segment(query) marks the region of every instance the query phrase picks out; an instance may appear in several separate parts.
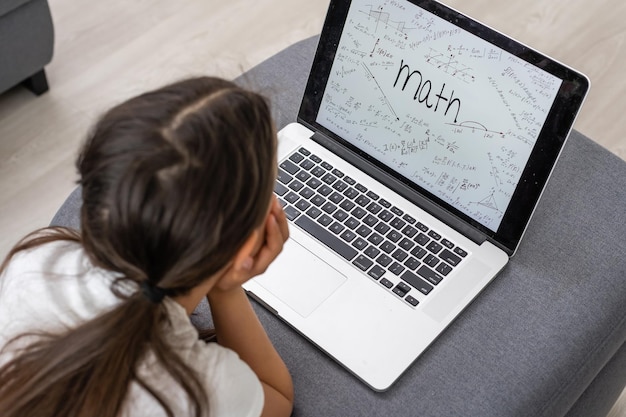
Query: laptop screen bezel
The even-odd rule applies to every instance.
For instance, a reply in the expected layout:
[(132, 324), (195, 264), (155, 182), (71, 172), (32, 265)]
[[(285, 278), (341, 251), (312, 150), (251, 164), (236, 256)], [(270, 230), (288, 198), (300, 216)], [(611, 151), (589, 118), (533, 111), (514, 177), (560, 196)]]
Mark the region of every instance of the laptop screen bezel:
[[(481, 233), (511, 255), (515, 252), (569, 134), (589, 88), (589, 81), (586, 76), (519, 42), (461, 13), (433, 0), (405, 0), (471, 33), (562, 80), (562, 84), (521, 176), (498, 230), (491, 230), (370, 156), (320, 124), (316, 120), (351, 2), (344, 0), (331, 0), (298, 115), (298, 121), (313, 130), (321, 133), (341, 147), (367, 161), (401, 183), (417, 192)], [(430, 213), (437, 216), (436, 212)]]

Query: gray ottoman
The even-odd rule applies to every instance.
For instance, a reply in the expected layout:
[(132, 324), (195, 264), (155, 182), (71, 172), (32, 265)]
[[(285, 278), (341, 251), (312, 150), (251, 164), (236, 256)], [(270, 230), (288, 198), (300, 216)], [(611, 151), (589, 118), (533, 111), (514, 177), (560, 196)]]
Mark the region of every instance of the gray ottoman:
[[(255, 308), (269, 335), (292, 373), (296, 395), (294, 416), (547, 416), (605, 416), (626, 384), (626, 183), (626, 163), (574, 130), (519, 250), (507, 267), (409, 370), (385, 393), (374, 393), (278, 319), (255, 303)], [(311, 38), (294, 45), (267, 60), (237, 79), (240, 84), (261, 91), (272, 99), (278, 128), (295, 120), (317, 41)], [(79, 227), (80, 192), (78, 188), (67, 200), (53, 219), (52, 224)], [(193, 316), (194, 323), (200, 327), (211, 325), (207, 305), (203, 303)]]
[(54, 43), (54, 35), (53, 24), (47, 0), (0, 0), (0, 94), (21, 82), (38, 96), (48, 90), (48, 85), (44, 68), (52, 59)]

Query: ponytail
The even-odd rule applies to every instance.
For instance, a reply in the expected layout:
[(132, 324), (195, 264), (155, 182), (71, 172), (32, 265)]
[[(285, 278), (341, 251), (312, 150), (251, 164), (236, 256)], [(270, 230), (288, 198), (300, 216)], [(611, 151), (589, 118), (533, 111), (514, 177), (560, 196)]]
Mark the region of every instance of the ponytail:
[[(0, 368), (0, 415), (4, 417), (33, 416), (117, 417), (123, 408), (130, 386), (133, 381), (151, 394), (170, 416), (175, 415), (161, 394), (138, 374), (138, 365), (142, 363), (150, 352), (158, 362), (187, 393), (196, 416), (201, 416), (201, 410), (207, 409), (208, 401), (205, 391), (197, 378), (189, 377), (193, 372), (165, 342), (163, 325), (167, 318), (164, 304), (156, 299), (150, 299), (143, 291), (136, 291), (132, 296), (127, 296), (113, 309), (63, 334), (31, 333), (21, 335), (10, 341), (3, 349), (9, 348), (24, 338), (34, 338), (35, 342), (16, 352), (17, 356)], [(77, 233), (66, 229), (54, 228), (24, 240), (12, 250), (3, 265), (3, 269), (14, 254), (25, 249), (56, 240), (78, 240)], [(113, 290), (119, 296), (122, 292)]]

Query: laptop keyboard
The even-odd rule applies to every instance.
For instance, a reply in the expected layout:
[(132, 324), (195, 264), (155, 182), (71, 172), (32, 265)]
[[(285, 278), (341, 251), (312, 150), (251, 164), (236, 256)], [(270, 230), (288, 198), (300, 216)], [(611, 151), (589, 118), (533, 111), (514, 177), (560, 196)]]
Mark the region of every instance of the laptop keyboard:
[(274, 190), (282, 204), (288, 220), (308, 233), (348, 261), (365, 274), (408, 304), (414, 307), (457, 267), (467, 255), (466, 251), (397, 207), (304, 148), (300, 148), (280, 164)]

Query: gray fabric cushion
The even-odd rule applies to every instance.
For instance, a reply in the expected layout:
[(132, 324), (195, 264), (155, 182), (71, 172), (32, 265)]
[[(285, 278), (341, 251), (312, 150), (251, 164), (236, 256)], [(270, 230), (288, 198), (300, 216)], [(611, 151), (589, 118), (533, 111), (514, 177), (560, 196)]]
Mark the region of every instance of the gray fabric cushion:
[(32, 0), (0, 0), (0, 17), (27, 3)]
[[(255, 303), (255, 309), (292, 374), (296, 391), (295, 416), (385, 416), (394, 415), (447, 416), (563, 416), (572, 408), (572, 417), (584, 409), (597, 411), (608, 402), (614, 401), (626, 382), (625, 371), (616, 371), (606, 363), (623, 364), (623, 357), (616, 354), (626, 341), (626, 212), (626, 163), (574, 130), (568, 142), (517, 254), (505, 269), (401, 378), (385, 393), (373, 392), (277, 318)], [(317, 40), (313, 38), (296, 44), (257, 66), (236, 81), (259, 90), (272, 97), (278, 128), (295, 119)], [(53, 224), (72, 224), (76, 209), (75, 192), (56, 215)], [(590, 397), (595, 389), (592, 383), (599, 374), (604, 382), (613, 384), (599, 404)], [(202, 305), (193, 320), (201, 326), (210, 325), (207, 306)], [(581, 395), (585, 402), (576, 404)]]
[[(53, 53), (54, 39), (54, 30), (49, 8), (46, 0), (33, 0), (24, 2), (10, 12), (0, 17), (0, 57), (2, 64), (0, 68), (0, 93), (3, 92), (35, 74), (51, 61)], [(9, 4), (15, 6), (18, 2), (10, 1), (3, 6), (8, 8)]]

